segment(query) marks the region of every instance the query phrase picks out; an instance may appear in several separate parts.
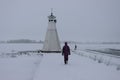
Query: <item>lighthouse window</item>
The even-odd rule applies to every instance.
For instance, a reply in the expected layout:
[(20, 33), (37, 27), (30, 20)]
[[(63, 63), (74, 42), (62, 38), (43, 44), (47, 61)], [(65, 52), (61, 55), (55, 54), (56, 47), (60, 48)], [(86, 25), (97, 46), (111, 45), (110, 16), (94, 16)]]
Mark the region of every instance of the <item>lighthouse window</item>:
[(52, 21), (54, 20), (49, 20), (49, 22)]

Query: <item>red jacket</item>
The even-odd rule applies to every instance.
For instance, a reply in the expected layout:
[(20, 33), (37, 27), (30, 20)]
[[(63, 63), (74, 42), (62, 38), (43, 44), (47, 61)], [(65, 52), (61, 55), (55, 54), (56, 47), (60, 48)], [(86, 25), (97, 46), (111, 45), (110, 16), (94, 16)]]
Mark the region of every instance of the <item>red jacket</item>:
[(66, 56), (70, 55), (70, 49), (68, 45), (65, 45), (62, 50), (62, 55), (66, 55)]

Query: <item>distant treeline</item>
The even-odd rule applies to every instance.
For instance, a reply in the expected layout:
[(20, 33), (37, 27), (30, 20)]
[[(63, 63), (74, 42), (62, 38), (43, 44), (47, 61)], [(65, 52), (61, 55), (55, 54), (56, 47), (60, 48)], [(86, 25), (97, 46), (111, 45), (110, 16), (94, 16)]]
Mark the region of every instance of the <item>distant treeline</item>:
[[(10, 40), (4, 41), (0, 41), (0, 43), (44, 43), (44, 41), (40, 40), (39, 41), (27, 39), (19, 39), (15, 40)], [(68, 42), (70, 44), (120, 44), (120, 42), (83, 42), (69, 41), (61, 41), (60, 43)]]
[[(71, 41), (67, 41), (69, 44), (120, 44), (120, 42), (79, 42)], [(66, 41), (62, 41), (62, 43), (66, 42)]]
[(0, 41), (0, 43), (42, 43), (44, 42), (40, 40), (40, 41), (33, 40), (25, 39), (19, 39), (17, 40), (12, 40), (4, 41)]

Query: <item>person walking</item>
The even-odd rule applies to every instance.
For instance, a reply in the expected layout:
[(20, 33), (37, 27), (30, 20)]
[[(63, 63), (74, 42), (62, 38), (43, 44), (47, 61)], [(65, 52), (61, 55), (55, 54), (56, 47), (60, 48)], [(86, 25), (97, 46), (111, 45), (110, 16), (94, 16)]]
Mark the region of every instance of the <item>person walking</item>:
[(70, 54), (70, 49), (67, 43), (68, 42), (65, 42), (65, 46), (64, 44), (62, 51), (62, 55), (64, 56), (64, 63), (67, 64), (68, 64), (68, 57), (71, 53)]
[(76, 44), (74, 50), (77, 50), (77, 46)]

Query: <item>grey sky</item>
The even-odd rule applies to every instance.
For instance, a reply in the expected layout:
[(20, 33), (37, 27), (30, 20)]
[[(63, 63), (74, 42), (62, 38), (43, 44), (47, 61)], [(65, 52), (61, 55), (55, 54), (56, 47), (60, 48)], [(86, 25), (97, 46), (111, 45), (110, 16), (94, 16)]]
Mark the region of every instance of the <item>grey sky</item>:
[(53, 8), (53, 12), (54, 14), (57, 18), (57, 28), (60, 40), (64, 40), (83, 41), (120, 41), (120, 0), (0, 0), (0, 40), (20, 39), (24, 38), (25, 39), (31, 39), (40, 40), (44, 40), (48, 23), (47, 16), (50, 15), (51, 8)]

